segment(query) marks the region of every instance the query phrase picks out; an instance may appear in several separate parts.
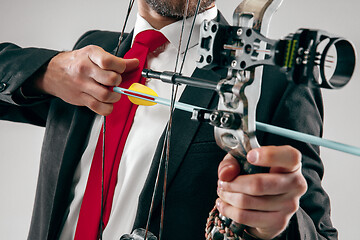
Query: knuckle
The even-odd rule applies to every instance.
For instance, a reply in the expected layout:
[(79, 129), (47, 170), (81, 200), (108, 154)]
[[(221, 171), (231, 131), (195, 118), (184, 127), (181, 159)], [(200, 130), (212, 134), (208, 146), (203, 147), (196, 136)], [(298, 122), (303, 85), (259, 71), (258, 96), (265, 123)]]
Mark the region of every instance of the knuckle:
[(88, 58), (89, 55), (95, 51), (96, 46), (94, 45), (88, 45), (80, 49), (74, 51), (74, 53), (76, 57), (80, 57), (80, 56)]
[(73, 63), (73, 69), (76, 74), (86, 74), (84, 73), (88, 72), (89, 67), (88, 66), (84, 60), (79, 60), (81, 61), (77, 61), (74, 65)]
[(111, 58), (108, 57), (103, 55), (99, 60), (99, 64), (102, 69), (107, 69), (111, 68), (112, 64), (112, 62)]
[(301, 164), (301, 155), (300, 151), (299, 151), (295, 148), (289, 145), (286, 146), (290, 155), (289, 160), (289, 162), (290, 160), (292, 164), (293, 162), (293, 165), (297, 165)]
[(224, 213), (224, 202), (223, 204), (222, 200), (218, 199), (216, 202), (216, 206), (219, 211), (219, 212)]
[(288, 223), (288, 217), (287, 219), (286, 215), (282, 215), (274, 219), (274, 222), (275, 226), (273, 226), (279, 229), (285, 229), (287, 227)]
[(238, 209), (236, 213), (234, 215), (233, 219), (235, 222), (242, 223), (246, 223), (248, 218), (248, 215), (246, 211), (239, 209)]
[(255, 178), (254, 178), (250, 185), (251, 185), (250, 188), (255, 195), (262, 194), (264, 190), (264, 182), (262, 178), (258, 177), (257, 177)]
[(245, 196), (247, 195), (241, 194), (237, 197), (237, 207), (244, 209), (246, 209), (250, 207), (250, 205), (251, 201), (250, 201), (249, 197)]
[(107, 116), (111, 114), (113, 110), (113, 105), (112, 104), (108, 104), (104, 109), (103, 113), (101, 115)]
[(83, 50), (85, 52), (91, 52), (97, 49), (99, 47), (95, 45), (88, 45), (84, 47), (80, 50)]
[(267, 159), (273, 159), (277, 158), (277, 152), (276, 148), (269, 148), (269, 150), (268, 148), (266, 152), (265, 152)]
[(299, 208), (299, 203), (297, 199), (294, 199), (290, 201), (287, 204), (287, 208), (288, 212), (293, 213), (295, 213)]
[(99, 89), (97, 95), (98, 93), (98, 100), (103, 101), (101, 102), (105, 102), (109, 101), (111, 93), (111, 92), (105, 89), (101, 89), (103, 88)]
[(98, 109), (99, 103), (97, 100), (93, 99), (89, 99), (86, 105), (91, 109), (95, 111)]
[(307, 188), (307, 183), (305, 179), (302, 174), (297, 174), (292, 180), (292, 185), (298, 192), (302, 194), (306, 192)]
[(116, 86), (120, 84), (121, 80), (121, 79), (120, 75), (114, 72), (110, 72), (107, 78), (108, 78), (109, 85), (112, 86)]
[(86, 89), (86, 83), (83, 78), (79, 77), (75, 77), (77, 78), (73, 78), (73, 80), (74, 86), (72, 87), (79, 89), (80, 91), (84, 89)]
[(94, 99), (90, 99), (92, 100), (88, 100), (87, 104), (85, 105), (93, 111), (101, 115), (106, 116), (107, 116), (111, 113), (113, 109), (113, 105), (111, 104), (104, 104)]
[(119, 59), (117, 67), (118, 67), (120, 73), (123, 73), (126, 69), (126, 60), (124, 59)]

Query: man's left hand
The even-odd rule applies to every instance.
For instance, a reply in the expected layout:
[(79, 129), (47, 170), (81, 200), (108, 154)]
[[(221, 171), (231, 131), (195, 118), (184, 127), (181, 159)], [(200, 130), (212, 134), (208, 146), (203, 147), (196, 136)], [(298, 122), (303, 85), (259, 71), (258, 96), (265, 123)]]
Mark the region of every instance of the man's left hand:
[(299, 199), (307, 191), (307, 183), (301, 171), (301, 153), (293, 147), (287, 146), (265, 146), (250, 151), (246, 157), (251, 164), (259, 166), (270, 167), (269, 173), (254, 174), (248, 175), (239, 175), (240, 171), (240, 166), (237, 160), (228, 153), (219, 166), (218, 174), (219, 178), (218, 185), (218, 194), (217, 207), (220, 213), (225, 216), (230, 218), (236, 222), (249, 226), (247, 230), (250, 234), (262, 239), (271, 239), (282, 233), (286, 228), (292, 216), (299, 209)]

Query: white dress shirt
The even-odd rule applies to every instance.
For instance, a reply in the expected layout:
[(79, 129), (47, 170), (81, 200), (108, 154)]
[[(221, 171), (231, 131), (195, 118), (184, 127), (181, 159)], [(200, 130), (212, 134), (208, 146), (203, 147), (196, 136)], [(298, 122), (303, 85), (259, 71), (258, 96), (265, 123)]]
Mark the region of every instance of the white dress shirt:
[[(115, 190), (110, 218), (103, 234), (103, 239), (108, 240), (112, 239), (117, 240), (124, 234), (131, 232), (135, 219), (138, 203), (138, 199), (146, 180), (158, 141), (168, 121), (170, 112), (168, 107), (160, 105), (157, 105), (148, 107), (144, 106), (139, 106), (136, 112), (132, 126), (127, 139), (119, 166), (117, 184)], [(69, 208), (69, 213), (65, 222), (60, 238), (62, 240), (68, 240), (74, 238), (77, 223), (81, 205), (86, 186), (91, 164), (99, 134), (102, 128), (103, 119), (101, 116), (97, 116), (92, 127), (87, 147), (76, 170), (73, 181), (72, 189), (74, 196)], [(182, 21), (179, 21), (166, 26), (159, 30), (170, 41), (159, 51), (159, 49), (148, 55), (148, 68), (158, 71), (175, 71), (176, 56), (178, 51)], [(197, 16), (196, 23), (189, 46), (182, 74), (186, 76), (190, 76), (196, 67), (195, 61), (198, 59), (197, 48), (199, 37), (199, 28), (203, 20), (216, 18), (218, 8), (214, 7)], [(147, 79), (146, 85), (151, 88), (161, 97), (170, 99), (171, 95), (171, 85), (155, 79)], [(185, 48), (193, 18), (187, 18), (185, 26), (177, 71), (179, 70), (184, 54)], [(138, 14), (136, 21), (134, 31), (134, 37), (139, 32), (150, 29), (155, 29), (144, 19)], [(177, 100), (179, 99), (185, 86), (180, 85)]]

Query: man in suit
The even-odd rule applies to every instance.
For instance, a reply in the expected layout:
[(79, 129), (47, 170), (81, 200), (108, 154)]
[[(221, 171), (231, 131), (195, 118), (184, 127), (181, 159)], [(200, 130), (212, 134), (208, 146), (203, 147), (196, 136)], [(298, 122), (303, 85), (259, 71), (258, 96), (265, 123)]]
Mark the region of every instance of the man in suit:
[[(174, 59), (177, 45), (179, 20), (183, 14), (185, 0), (138, 0), (139, 15), (133, 32), (126, 37), (117, 56), (111, 54), (116, 47), (119, 33), (96, 31), (89, 32), (82, 36), (76, 44), (74, 51), (60, 52), (43, 49), (22, 49), (15, 45), (6, 43), (0, 45), (0, 105), (0, 118), (6, 120), (26, 122), (46, 127), (35, 203), (29, 239), (71, 239), (75, 234), (80, 208), (97, 139), (103, 122), (100, 115), (111, 115), (114, 103), (119, 102), (120, 96), (109, 88), (121, 84), (123, 74), (135, 70), (138, 64), (137, 59), (123, 59), (137, 33), (149, 29), (158, 29), (170, 41), (148, 57), (149, 67), (158, 70), (172, 70), (175, 63), (169, 63), (168, 59)], [(337, 234), (330, 221), (329, 199), (321, 186), (323, 168), (316, 147), (267, 134), (257, 134), (261, 145), (272, 145), (253, 150), (248, 154), (248, 161), (255, 165), (270, 167), (270, 173), (244, 176), (238, 176), (240, 169), (236, 160), (216, 147), (211, 126), (189, 121), (189, 115), (175, 110), (171, 142), (175, 142), (171, 148), (166, 211), (163, 238), (168, 239), (201, 239), (207, 214), (216, 200), (217, 207), (222, 214), (248, 226), (247, 233), (255, 239), (271, 239), (276, 237), (286, 239), (336, 239)], [(119, 239), (122, 234), (140, 227), (145, 227), (164, 136), (162, 132), (166, 124), (165, 110), (160, 106), (156, 108), (138, 108), (121, 160), (110, 220), (104, 231), (104, 239)], [(257, 118), (261, 121), (321, 136), (322, 122), (322, 105), (319, 91), (293, 85), (274, 69), (266, 69), (264, 78), (271, 77), (272, 81), (264, 81), (261, 98), (257, 111)], [(216, 98), (211, 91), (182, 86), (180, 100), (204, 107), (216, 107)], [(194, 71), (194, 75), (216, 81), (220, 80), (220, 74), (210, 71), (194, 70), (195, 42), (190, 49), (189, 58), (184, 67), (184, 74), (189, 75)], [(199, 20), (214, 18), (224, 22), (212, 0), (203, 0)], [(155, 208), (150, 224), (150, 231), (157, 235), (160, 218), (160, 194), (156, 193)], [(146, 84), (157, 90), (160, 95), (168, 93), (168, 87), (156, 80), (149, 80)], [(149, 123), (142, 121), (146, 118), (152, 120), (149, 137), (142, 137), (142, 130)], [(190, 13), (194, 14), (196, 0), (190, 0)], [(138, 141), (143, 146), (147, 146), (144, 151), (136, 151)], [(198, 38), (195, 32), (192, 42)]]

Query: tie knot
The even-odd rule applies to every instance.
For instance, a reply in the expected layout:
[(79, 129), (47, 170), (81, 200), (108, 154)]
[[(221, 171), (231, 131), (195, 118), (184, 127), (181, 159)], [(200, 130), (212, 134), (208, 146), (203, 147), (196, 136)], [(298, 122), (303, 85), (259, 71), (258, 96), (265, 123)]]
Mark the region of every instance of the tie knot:
[(149, 52), (150, 50), (151, 52), (155, 50), (159, 47), (169, 41), (167, 39), (161, 32), (154, 30), (146, 30), (141, 32), (140, 32), (136, 35), (134, 40), (134, 44), (137, 43), (141, 44), (149, 48)]

